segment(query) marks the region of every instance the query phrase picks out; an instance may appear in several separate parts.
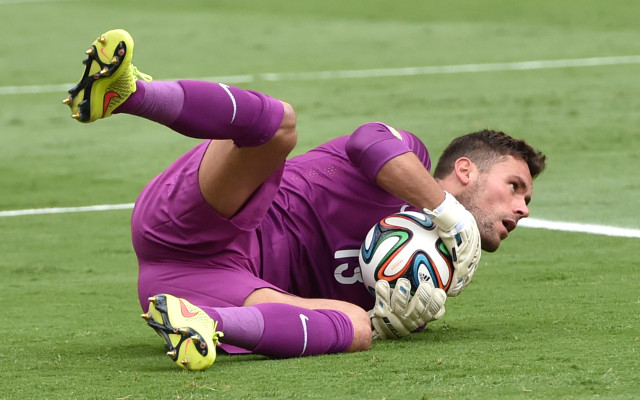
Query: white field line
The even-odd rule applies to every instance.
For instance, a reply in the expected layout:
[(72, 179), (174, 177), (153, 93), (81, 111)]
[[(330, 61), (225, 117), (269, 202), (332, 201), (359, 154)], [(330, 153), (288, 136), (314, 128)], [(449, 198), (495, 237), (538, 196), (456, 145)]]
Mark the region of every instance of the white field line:
[[(584, 67), (636, 64), (640, 64), (640, 55), (631, 55), (627, 56), (603, 57), (513, 62), (497, 63), (432, 66), (394, 68), (378, 69), (344, 70), (291, 73), (266, 73), (198, 78), (196, 79), (214, 81), (233, 84), (248, 83), (256, 80), (273, 81), (318, 80), (343, 79), (374, 78), (445, 74), (533, 70)], [(0, 95), (33, 94), (58, 93), (65, 92), (76, 83), (59, 84), (24, 86), (0, 86)]]
[(6, 211), (0, 211), (0, 217), (8, 217), (34, 215), (55, 214), (100, 211), (122, 210), (124, 209), (128, 210), (133, 208), (134, 203), (128, 203), (126, 204), (96, 205), (92, 206), (72, 207), (43, 208), (33, 209), (12, 210)]
[[(256, 80), (276, 81), (344, 79), (444, 74), (507, 71), (565, 68), (633, 64), (640, 64), (640, 54), (630, 56), (606, 57), (554, 60), (525, 61), (521, 62), (453, 65), (379, 69), (345, 70), (293, 73), (266, 73), (254, 75), (241, 75), (201, 78), (201, 79), (233, 83), (246, 83)], [(640, 238), (640, 230), (599, 225), (549, 221), (529, 218), (521, 222), (520, 226), (524, 227), (597, 234), (612, 236)], [(122, 204), (118, 205), (101, 205), (81, 207), (32, 209), (8, 211), (0, 211), (0, 217), (18, 216), (40, 214), (50, 214), (131, 209), (134, 204)], [(74, 84), (67, 84), (26, 86), (8, 86), (0, 87), (0, 95), (53, 93), (64, 91)], [(0, 4), (11, 3), (11, 0), (0, 0)], [(21, 0), (25, 2), (40, 0)]]
[(519, 222), (518, 226), (530, 228), (538, 228), (559, 231), (595, 234), (618, 237), (640, 238), (640, 229), (623, 228), (611, 226), (590, 224), (575, 223), (569, 222), (553, 221), (531, 218), (527, 218)]
[[(538, 228), (559, 231), (575, 232), (620, 237), (640, 238), (640, 229), (623, 228), (611, 226), (554, 221), (531, 218), (528, 218), (520, 221), (519, 226), (530, 228)], [(133, 208), (133, 203), (122, 204), (100, 205), (77, 207), (69, 207), (47, 208), (0, 211), (0, 217), (13, 217), (33, 215), (54, 214), (101, 211), (122, 210), (129, 210)]]

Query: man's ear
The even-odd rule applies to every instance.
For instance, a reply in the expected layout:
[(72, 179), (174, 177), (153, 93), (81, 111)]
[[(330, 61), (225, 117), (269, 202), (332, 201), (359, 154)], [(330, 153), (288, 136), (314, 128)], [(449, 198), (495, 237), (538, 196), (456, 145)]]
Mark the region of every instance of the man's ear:
[(478, 174), (478, 170), (474, 163), (470, 159), (466, 157), (460, 157), (455, 161), (454, 168), (454, 172), (458, 180), (461, 184), (465, 186), (471, 183), (476, 179)]

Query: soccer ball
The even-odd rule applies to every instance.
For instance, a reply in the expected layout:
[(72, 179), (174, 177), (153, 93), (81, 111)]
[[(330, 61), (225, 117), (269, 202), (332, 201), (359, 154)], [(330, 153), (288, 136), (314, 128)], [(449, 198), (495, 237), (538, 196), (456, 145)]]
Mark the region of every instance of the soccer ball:
[(411, 283), (412, 296), (421, 282), (429, 282), (435, 287), (446, 291), (450, 286), (453, 273), (453, 265), (450, 253), (444, 245), (437, 232), (437, 227), (426, 214), (408, 211), (394, 214), (384, 218), (369, 231), (361, 247), (359, 254), (360, 270), (364, 284), (371, 294), (375, 296), (375, 284), (380, 278), (389, 281), (392, 288), (400, 277), (408, 279)]

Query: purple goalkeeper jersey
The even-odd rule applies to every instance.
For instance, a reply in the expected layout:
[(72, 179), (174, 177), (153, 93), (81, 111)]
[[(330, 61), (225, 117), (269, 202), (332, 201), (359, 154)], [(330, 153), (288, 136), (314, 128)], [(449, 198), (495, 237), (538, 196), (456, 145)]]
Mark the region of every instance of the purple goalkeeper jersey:
[[(408, 151), (414, 152), (429, 171), (431, 165), (428, 152), (422, 142), (409, 132), (391, 130), (403, 140), (386, 141), (376, 148), (367, 140), (356, 142), (353, 134), (335, 139), (302, 155), (290, 159), (286, 163), (279, 191), (258, 230), (258, 236), (261, 243), (261, 278), (291, 293), (307, 298), (330, 298), (348, 301), (367, 309), (372, 307), (374, 299), (362, 283), (359, 273), (358, 252), (367, 232), (382, 218), (405, 209), (413, 209), (402, 200), (381, 189), (375, 182), (375, 176), (384, 162), (393, 157)], [(379, 123), (365, 125), (368, 131), (389, 127)], [(354, 169), (354, 159), (360, 164)]]

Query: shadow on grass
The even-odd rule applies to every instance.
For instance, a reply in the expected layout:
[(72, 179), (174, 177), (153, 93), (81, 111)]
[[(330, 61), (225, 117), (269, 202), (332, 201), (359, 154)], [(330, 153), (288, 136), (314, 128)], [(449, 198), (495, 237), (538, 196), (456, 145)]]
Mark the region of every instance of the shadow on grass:
[[(100, 348), (94, 349), (97, 354), (108, 352), (119, 358), (121, 363), (129, 366), (129, 369), (137, 371), (153, 371), (162, 372), (174, 370), (181, 371), (171, 360), (167, 355), (162, 341), (158, 337), (157, 343), (150, 342), (127, 343), (101, 349)], [(268, 357), (252, 354), (229, 354), (217, 348), (217, 354), (215, 364), (230, 363), (238, 364), (248, 362), (265, 361), (269, 361)]]

